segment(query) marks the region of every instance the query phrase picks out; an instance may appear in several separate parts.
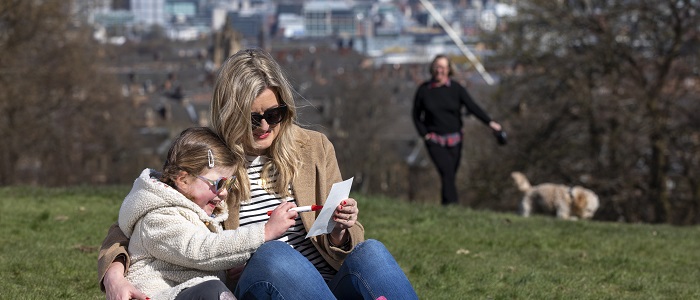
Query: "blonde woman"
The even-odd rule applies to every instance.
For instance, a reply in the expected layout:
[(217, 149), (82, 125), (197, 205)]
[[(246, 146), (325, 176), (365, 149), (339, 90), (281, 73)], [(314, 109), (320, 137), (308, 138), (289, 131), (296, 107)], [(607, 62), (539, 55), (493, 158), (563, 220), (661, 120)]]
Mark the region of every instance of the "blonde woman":
[[(269, 218), (281, 216), (295, 221), (285, 234), (276, 241), (267, 242), (260, 246), (245, 265), (229, 270), (229, 282), (236, 283), (234, 294), (240, 299), (362, 299), (417, 299), (416, 293), (393, 257), (381, 243), (375, 240), (364, 240), (364, 229), (358, 221), (359, 207), (354, 198), (344, 199), (332, 214), (336, 224), (332, 232), (307, 239), (303, 238), (315, 220), (315, 213), (300, 213), (290, 210), (290, 206), (323, 205), (333, 183), (342, 181), (333, 146), (323, 134), (297, 127), (293, 90), (280, 67), (264, 50), (247, 49), (230, 56), (219, 71), (211, 104), (212, 125), (236, 156), (248, 162), (235, 173), (241, 180), (242, 201), (229, 206), (229, 222), (224, 224), (227, 229), (253, 227), (268, 222), (267, 210), (274, 209)], [(123, 242), (110, 232), (101, 252), (102, 265), (107, 264), (119, 253), (117, 244)], [(113, 272), (108, 279), (123, 283), (116, 287), (121, 290), (135, 290)]]

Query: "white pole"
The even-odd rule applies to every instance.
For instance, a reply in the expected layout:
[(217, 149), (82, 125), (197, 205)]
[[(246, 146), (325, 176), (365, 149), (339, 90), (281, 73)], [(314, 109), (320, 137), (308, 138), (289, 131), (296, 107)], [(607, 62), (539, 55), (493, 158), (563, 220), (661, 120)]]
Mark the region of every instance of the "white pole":
[(474, 54), (468, 49), (459, 36), (455, 30), (449, 25), (438, 11), (434, 7), (428, 0), (419, 0), (428, 11), (436, 20), (441, 26), (461, 51), (474, 66), (486, 82), (487, 84), (492, 85), (494, 84), (494, 80), (486, 70)]

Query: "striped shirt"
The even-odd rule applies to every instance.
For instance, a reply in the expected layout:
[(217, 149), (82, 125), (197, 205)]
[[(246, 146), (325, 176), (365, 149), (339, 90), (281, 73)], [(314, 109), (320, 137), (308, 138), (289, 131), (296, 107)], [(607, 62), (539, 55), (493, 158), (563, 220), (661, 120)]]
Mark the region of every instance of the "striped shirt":
[[(268, 220), (267, 212), (274, 209), (284, 201), (297, 203), (290, 185), (289, 189), (292, 196), (283, 199), (278, 193), (266, 191), (262, 186), (261, 175), (263, 165), (269, 159), (261, 156), (247, 156), (247, 171), (250, 182), (251, 200), (241, 203), (239, 215), (241, 228), (242, 227), (257, 223), (266, 223)], [(310, 261), (316, 268), (326, 281), (332, 279), (336, 272), (323, 258), (311, 241), (305, 238), (307, 233), (303, 225), (300, 216), (295, 219), (295, 224), (286, 231), (278, 240), (286, 243), (298, 251)], [(274, 172), (267, 177), (267, 187), (273, 187), (278, 174)]]

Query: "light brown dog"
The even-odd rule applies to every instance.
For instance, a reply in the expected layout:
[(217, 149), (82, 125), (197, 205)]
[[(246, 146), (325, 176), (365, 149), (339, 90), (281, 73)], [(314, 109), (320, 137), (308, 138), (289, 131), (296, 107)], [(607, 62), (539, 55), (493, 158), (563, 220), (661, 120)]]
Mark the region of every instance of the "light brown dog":
[(520, 191), (524, 192), (525, 194), (520, 203), (520, 211), (521, 215), (527, 217), (532, 213), (537, 212), (548, 214), (555, 214), (558, 218), (571, 220), (582, 219), (591, 219), (595, 213), (599, 206), (599, 200), (597, 195), (591, 190), (578, 186), (568, 186), (560, 184), (546, 183), (532, 186), (524, 174), (520, 172), (512, 172), (511, 175)]

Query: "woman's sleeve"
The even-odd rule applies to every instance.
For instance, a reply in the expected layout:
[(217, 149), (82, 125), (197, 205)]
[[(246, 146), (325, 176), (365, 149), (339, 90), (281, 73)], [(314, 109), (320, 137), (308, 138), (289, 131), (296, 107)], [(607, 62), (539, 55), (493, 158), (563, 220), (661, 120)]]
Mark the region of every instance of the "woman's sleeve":
[(142, 230), (136, 234), (140, 234), (141, 243), (146, 250), (156, 258), (173, 264), (195, 269), (212, 271), (223, 270), (244, 264), (256, 249), (264, 243), (264, 224), (257, 224), (239, 228), (235, 230), (227, 230), (217, 233), (213, 233), (203, 226), (197, 226), (191, 222), (202, 222), (194, 215), (188, 217), (177, 209), (161, 209), (148, 214), (142, 219)]
[[(348, 249), (342, 249), (337, 247), (331, 246), (327, 235), (319, 235), (319, 240), (332, 258), (340, 262), (349, 254), (356, 245), (364, 241), (364, 227), (359, 222), (355, 222), (355, 225), (347, 230), (350, 235), (350, 241), (351, 247)], [(328, 139), (324, 137), (323, 144), (325, 163), (325, 170), (323, 173), (327, 175), (327, 178), (321, 178), (320, 181), (327, 183), (326, 191), (330, 191), (332, 184), (342, 181), (342, 178), (338, 164), (333, 145)]]
[(129, 240), (121, 230), (116, 222), (109, 228), (107, 235), (103, 241), (98, 256), (98, 281), (102, 287), (102, 282), (109, 266), (113, 262), (122, 254), (125, 259), (125, 274), (128, 270), (130, 259), (127, 250)]
[(412, 118), (415, 126), (420, 136), (424, 137), (428, 132), (423, 122), (423, 109), (424, 111), (423, 102), (423, 95), (421, 87), (419, 87), (416, 92), (414, 97), (414, 101), (412, 111)]
[(491, 120), (490, 116), (476, 103), (465, 88), (460, 86), (460, 99), (462, 103), (466, 106), (468, 112), (475, 115), (478, 119), (482, 121), (483, 123), (488, 125)]

